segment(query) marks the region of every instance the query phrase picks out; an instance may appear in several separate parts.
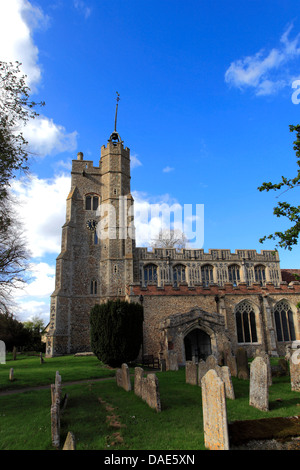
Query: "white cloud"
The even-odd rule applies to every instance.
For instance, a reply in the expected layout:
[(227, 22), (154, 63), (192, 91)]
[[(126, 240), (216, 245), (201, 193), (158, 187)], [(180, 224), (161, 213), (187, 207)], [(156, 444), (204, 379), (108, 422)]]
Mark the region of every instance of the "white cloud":
[(74, 6), (85, 18), (86, 19), (89, 17), (92, 11), (92, 9), (86, 5), (84, 1), (82, 0), (74, 0)]
[(131, 155), (130, 158), (130, 163), (131, 169), (141, 166), (142, 166), (142, 165), (141, 161), (137, 158), (137, 155)]
[[(41, 8), (33, 5), (27, 0), (2, 0), (0, 3), (0, 60), (8, 62), (13, 62), (18, 61), (22, 63), (21, 69), (21, 73), (27, 75), (27, 84), (30, 88), (32, 92), (37, 92), (37, 89), (42, 79), (42, 70), (38, 60), (39, 58), (39, 51), (33, 40), (33, 31), (38, 28), (44, 28), (48, 26), (49, 22), (49, 17), (45, 15)], [(77, 145), (77, 131), (68, 133), (63, 125), (54, 123), (52, 118), (44, 116), (40, 116), (35, 119), (28, 122), (23, 131), (24, 136), (29, 143), (29, 150), (39, 156), (43, 156), (66, 151), (73, 151)]]
[(168, 166), (166, 167), (162, 170), (162, 171), (166, 173), (168, 173), (175, 170), (173, 169), (175, 168)]
[(71, 177), (63, 174), (50, 180), (44, 179), (40, 179), (36, 176), (32, 176), (29, 181), (21, 180), (13, 182), (12, 189), (19, 202), (17, 209), (21, 224), (24, 228), (24, 234), (28, 241), (28, 246), (33, 258), (41, 257), (47, 254), (59, 254), (61, 245), (61, 228), (65, 221), (66, 205), (66, 199), (70, 189), (71, 181)]
[(256, 95), (268, 95), (276, 93), (280, 89), (291, 84), (291, 78), (286, 65), (300, 56), (300, 33), (292, 40), (289, 39), (289, 35), (294, 25), (290, 25), (283, 34), (280, 39), (280, 47), (272, 49), (268, 52), (261, 50), (255, 54), (232, 62), (225, 74), (225, 82), (230, 85), (242, 89), (246, 87), (252, 87), (255, 91)]
[(41, 70), (38, 61), (38, 56), (39, 52), (37, 47), (34, 43), (31, 31), (41, 25), (46, 25), (48, 18), (39, 7), (34, 6), (27, 0), (15, 0), (3, 1), (0, 2), (0, 56), (2, 61), (18, 61), (22, 62), (22, 70), (27, 76), (27, 84), (33, 91), (36, 85), (40, 82), (41, 76)]
[(28, 151), (37, 155), (37, 156), (44, 157), (44, 156), (67, 151), (74, 151), (77, 146), (77, 132), (67, 133), (65, 128), (61, 125), (55, 124), (52, 119), (40, 115), (34, 119), (28, 122), (24, 129), (23, 134), (28, 143)]

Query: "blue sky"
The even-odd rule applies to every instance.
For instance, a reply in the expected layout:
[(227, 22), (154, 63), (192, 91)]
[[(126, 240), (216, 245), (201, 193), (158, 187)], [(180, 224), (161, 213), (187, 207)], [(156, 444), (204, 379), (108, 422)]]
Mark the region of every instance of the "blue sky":
[[(273, 216), (273, 208), (280, 199), (299, 205), (299, 189), (282, 194), (259, 192), (256, 188), (265, 181), (278, 182), (283, 174), (289, 178), (296, 174), (296, 160), (292, 144), (295, 136), (289, 132), (289, 124), (299, 124), (300, 105), (292, 101), (292, 83), (300, 77), (300, 23), (298, 2), (286, 0), (203, 1), (199, 0), (152, 0), (11, 0), (0, 4), (0, 59), (21, 61), (34, 99), (47, 102), (39, 117), (24, 130), (34, 155), (31, 165), (32, 178), (29, 184), (18, 180), (13, 187), (22, 204), (20, 211), (32, 254), (33, 281), (25, 291), (16, 295), (16, 313), (22, 320), (34, 314), (49, 318), (49, 296), (53, 290), (55, 259), (59, 253), (61, 229), (65, 215), (65, 202), (70, 186), (70, 163), (79, 150), (98, 167), (101, 146), (106, 143), (113, 129), (116, 91), (120, 93), (118, 131), (132, 155), (131, 189), (137, 204), (156, 202), (184, 204), (204, 204), (204, 248), (253, 249), (274, 249), (274, 243), (258, 243), (262, 236), (288, 227), (287, 223)], [(282, 268), (299, 268), (299, 247), (291, 251), (279, 250)]]

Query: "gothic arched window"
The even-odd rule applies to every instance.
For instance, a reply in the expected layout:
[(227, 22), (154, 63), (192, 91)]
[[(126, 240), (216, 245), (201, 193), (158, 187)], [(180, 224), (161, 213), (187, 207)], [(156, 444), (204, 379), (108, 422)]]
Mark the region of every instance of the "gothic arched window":
[(293, 315), (291, 308), (286, 300), (280, 300), (275, 306), (274, 311), (274, 315), (277, 335), (277, 339), (279, 342), (286, 341), (293, 341), (296, 339), (295, 332), (294, 324)]
[(264, 285), (266, 281), (265, 268), (266, 267), (262, 265), (258, 265), (254, 267), (255, 275), (255, 281), (261, 283), (259, 284)]
[(236, 308), (235, 312), (237, 333), (238, 343), (250, 343), (257, 342), (257, 335), (255, 314), (254, 310), (250, 303), (246, 301), (242, 301)]
[(237, 285), (240, 281), (240, 275), (239, 266), (237, 265), (229, 265), (228, 268), (229, 282), (232, 282), (233, 284), (233, 285), (237, 286)]
[(185, 272), (186, 268), (184, 265), (178, 264), (173, 267), (173, 277), (174, 285), (176, 286), (181, 282), (185, 282), (186, 280), (186, 276)]
[(203, 265), (201, 268), (201, 277), (203, 285), (204, 286), (208, 286), (213, 283), (213, 267), (210, 265)]
[(157, 282), (157, 266), (154, 264), (149, 264), (145, 266), (144, 267), (144, 282), (146, 286), (148, 282)]

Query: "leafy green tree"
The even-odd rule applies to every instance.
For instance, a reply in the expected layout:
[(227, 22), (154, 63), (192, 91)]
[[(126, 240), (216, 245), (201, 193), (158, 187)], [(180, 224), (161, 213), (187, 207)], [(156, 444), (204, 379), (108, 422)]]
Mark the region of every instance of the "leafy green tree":
[[(291, 223), (291, 227), (282, 232), (278, 231), (274, 233), (264, 237), (259, 240), (262, 244), (267, 239), (278, 240), (278, 244), (276, 246), (290, 250), (296, 245), (298, 244), (300, 229), (300, 206), (294, 206), (286, 202), (279, 202), (274, 208), (272, 213), (278, 217), (286, 217)], [(273, 190), (275, 191), (280, 190), (285, 187), (286, 191), (300, 186), (300, 125), (289, 125), (290, 132), (296, 132), (296, 139), (293, 148), (296, 152), (297, 161), (296, 162), (298, 167), (297, 174), (294, 178), (289, 179), (283, 176), (281, 182), (274, 184), (270, 182), (264, 182), (262, 186), (258, 187), (259, 191), (268, 191)]]
[(99, 360), (113, 367), (119, 366), (123, 363), (129, 362), (137, 358), (142, 343), (143, 333), (143, 308), (140, 304), (117, 300), (95, 305), (91, 310), (90, 315), (91, 337), (91, 344), (92, 350)]
[(37, 103), (31, 100), (29, 95), (30, 90), (26, 83), (26, 76), (20, 73), (21, 63), (4, 62), (0, 60), (0, 312), (7, 313), (11, 310), (11, 299), (13, 290), (20, 287), (26, 280), (26, 273), (29, 255), (20, 225), (20, 221), (16, 218), (14, 208), (15, 203), (10, 191), (11, 181), (20, 172), (27, 173), (29, 168), (28, 159), (29, 155), (27, 142), (23, 135), (22, 130), (29, 120), (33, 119), (38, 115), (34, 107), (45, 104), (43, 102)]
[(7, 312), (0, 315), (0, 340), (4, 341), (7, 351), (12, 351), (13, 347), (22, 348), (30, 341), (31, 334), (24, 326), (22, 323), (15, 319), (13, 315)]

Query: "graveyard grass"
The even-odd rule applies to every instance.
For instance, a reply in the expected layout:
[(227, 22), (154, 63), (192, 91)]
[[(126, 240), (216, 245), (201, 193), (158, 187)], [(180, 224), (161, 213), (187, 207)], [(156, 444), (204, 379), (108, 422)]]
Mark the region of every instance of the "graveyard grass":
[[(14, 361), (7, 359), (6, 365), (0, 365), (0, 391), (20, 388), (19, 393), (0, 396), (0, 450), (52, 450), (50, 412), (51, 399), (49, 387), (33, 390), (21, 391), (24, 387), (35, 387), (54, 383), (56, 369), (62, 377), (62, 397), (66, 392), (68, 396), (67, 406), (61, 417), (61, 444), (63, 445), (68, 431), (72, 431), (76, 439), (76, 449), (82, 450), (204, 450), (201, 387), (185, 384), (185, 370), (161, 372), (157, 371), (162, 409), (161, 414), (148, 407), (133, 391), (128, 392), (116, 386), (115, 371), (106, 367), (94, 357), (79, 357), (69, 356), (47, 359), (40, 365), (38, 357), (28, 357), (21, 355)], [(249, 381), (232, 377), (236, 400), (226, 399), (228, 422), (239, 420), (250, 420), (273, 417), (295, 416), (300, 414), (300, 393), (291, 391), (290, 378), (286, 377), (273, 378), (273, 383), (269, 391), (269, 412), (263, 412), (249, 405)], [(15, 382), (8, 381), (10, 367), (14, 368)], [(79, 384), (67, 384), (78, 380), (90, 380)]]

